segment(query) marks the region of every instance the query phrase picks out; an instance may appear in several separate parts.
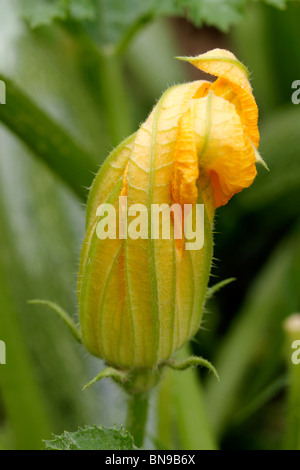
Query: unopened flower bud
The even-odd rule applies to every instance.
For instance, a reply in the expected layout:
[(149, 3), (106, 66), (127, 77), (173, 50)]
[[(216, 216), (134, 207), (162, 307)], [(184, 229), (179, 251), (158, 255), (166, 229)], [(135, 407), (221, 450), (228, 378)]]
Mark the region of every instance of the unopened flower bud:
[(247, 69), (229, 51), (215, 50), (194, 58), (184, 58), (200, 69), (218, 77), (215, 82), (197, 81), (169, 88), (136, 133), (123, 142), (108, 158), (100, 170), (92, 186), (87, 208), (87, 230), (82, 252), (79, 282), (79, 302), (80, 322), (83, 342), (90, 353), (104, 359), (106, 363), (118, 369), (152, 368), (166, 361), (196, 333), (200, 325), (211, 267), (213, 248), (213, 221), (215, 209), (227, 203), (234, 194), (251, 185), (256, 175), (256, 161), (261, 161), (257, 151), (259, 136), (257, 125), (258, 113), (249, 82)]

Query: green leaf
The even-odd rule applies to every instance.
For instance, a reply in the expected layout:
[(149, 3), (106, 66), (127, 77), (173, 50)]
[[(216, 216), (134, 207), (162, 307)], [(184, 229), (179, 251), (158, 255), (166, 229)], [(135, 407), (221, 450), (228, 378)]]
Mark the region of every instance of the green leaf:
[[(82, 241), (84, 226), (84, 212), (77, 198), (68, 190), (38, 161), (34, 159), (6, 129), (0, 128), (1, 149), (0, 168), (0, 217), (1, 223), (0, 246), (0, 305), (1, 309), (0, 320), (0, 339), (6, 342), (7, 366), (0, 365), (0, 388), (2, 416), (0, 428), (7, 425), (12, 435), (12, 449), (41, 449), (43, 439), (51, 439), (51, 432), (59, 434), (66, 429), (75, 429), (79, 426), (93, 425), (95, 421), (111, 425), (118, 420), (117, 411), (108, 409), (104, 404), (114, 384), (106, 384), (101, 390), (101, 401), (96, 390), (91, 389), (84, 394), (81, 390), (94, 370), (91, 360), (81, 346), (77, 345), (59, 318), (43, 308), (30, 306), (26, 300), (38, 297), (53, 298), (71, 312), (75, 310), (75, 288), (78, 254)], [(45, 413), (47, 429), (44, 429)], [(76, 313), (72, 319), (77, 322)]]
[(0, 339), (5, 342), (7, 354), (7, 365), (0, 365), (1, 408), (4, 406), (5, 415), (11, 429), (14, 448), (20, 450), (39, 449), (41, 439), (49, 437), (51, 428), (50, 418), (45, 407), (44, 398), (39, 385), (28, 347), (26, 336), (19, 321), (17, 302), (17, 281), (13, 290), (10, 281), (16, 270), (21, 276), (19, 257), (14, 258), (16, 253), (11, 251), (12, 236), (6, 225), (6, 204), (2, 195), (3, 185), (0, 185), (0, 217), (1, 221), (0, 246), (0, 304), (1, 308), (0, 323)]
[(122, 0), (100, 0), (100, 19), (101, 23), (100, 34), (100, 39), (103, 44), (116, 44), (128, 35), (130, 36), (133, 30), (137, 30), (146, 22), (162, 16), (179, 16), (186, 17), (193, 23), (198, 26), (205, 22), (210, 25), (216, 26), (223, 30), (227, 30), (230, 25), (238, 21), (241, 17), (246, 0), (202, 0), (200, 3), (199, 0), (145, 0), (141, 2), (140, 0), (128, 0), (125, 2)]
[[(208, 408), (215, 432), (220, 435), (232, 420), (233, 415), (241, 405), (242, 392), (248, 389), (245, 384), (251, 375), (251, 371), (256, 367), (254, 376), (258, 377), (260, 370), (257, 365), (262, 363), (265, 375), (270, 373), (273, 359), (278, 359), (282, 345), (282, 339), (280, 325), (288, 312), (296, 311), (299, 304), (298, 296), (299, 288), (299, 270), (295, 271), (292, 265), (298, 266), (300, 253), (299, 228), (278, 246), (265, 266), (250, 288), (242, 308), (233, 323), (217, 353), (218, 357), (214, 359), (221, 379), (220, 384), (208, 377), (207, 398)], [(263, 350), (265, 355), (261, 355)]]
[(286, 5), (288, 0), (264, 0), (265, 3), (278, 8), (281, 9), (285, 9), (287, 5)]
[[(28, 450), (38, 449), (41, 439), (47, 437), (50, 431), (50, 421), (45, 408), (42, 394), (36, 378), (35, 372), (30, 357), (22, 329), (19, 324), (16, 308), (13, 300), (8, 293), (8, 288), (3, 265), (3, 250), (1, 250), (0, 256), (1, 260), (0, 279), (0, 302), (2, 313), (0, 317), (0, 324), (1, 338), (5, 341), (8, 353), (7, 364), (1, 366), (1, 371), (0, 382), (2, 403), (5, 408), (5, 412), (13, 428), (14, 437), (14, 445), (17, 449)], [(3, 239), (3, 227), (2, 225), (1, 236), (1, 244)]]
[[(238, 23), (242, 19), (246, 12), (247, 0), (201, 0), (203, 1), (195, 0), (183, 0), (184, 8), (184, 13), (187, 14), (188, 19), (197, 26), (201, 26), (203, 22), (208, 25), (216, 27), (225, 32), (227, 32), (231, 26)], [(287, 0), (263, 0), (267, 3), (281, 9), (285, 8)], [(177, 2), (173, 2), (175, 6)]]
[[(216, 27), (225, 32), (229, 30), (230, 26), (239, 22), (244, 15), (247, 2), (246, 0), (145, 0), (127, 0), (126, 2), (122, 0), (99, 0), (100, 42), (105, 45), (127, 44), (135, 32), (142, 28), (145, 23), (162, 16), (180, 17), (184, 17), (198, 27), (204, 23)], [(281, 8), (285, 6), (286, 0), (268, 0), (276, 6)]]
[(292, 106), (280, 109), (263, 122), (261, 129), (261, 135), (262, 135), (260, 147), (264, 158), (270, 167), (270, 174), (259, 170), (259, 174), (250, 191), (241, 195), (239, 202), (243, 207), (249, 210), (255, 210), (280, 204), (284, 207), (284, 213), (293, 209), (297, 211), (298, 206), (296, 201), (299, 201), (300, 177), (300, 157), (299, 153), (300, 137), (300, 109), (296, 106)]
[(92, 0), (71, 0), (69, 8), (70, 16), (72, 19), (77, 21), (88, 20), (93, 21), (96, 17), (96, 13), (95, 2)]
[[(116, 45), (123, 42), (127, 43), (129, 38), (147, 22), (162, 16), (177, 16), (186, 18), (199, 28), (203, 23), (216, 27), (225, 32), (233, 25), (239, 22), (244, 15), (247, 0), (142, 0), (99, 0), (97, 6), (99, 27), (98, 33), (101, 45)], [(23, 0), (21, 10), (22, 16), (28, 21), (29, 25), (33, 28), (43, 25), (49, 25), (55, 20), (63, 20), (72, 19), (78, 21), (96, 19), (96, 9), (94, 0), (39, 0)], [(282, 9), (286, 6), (287, 0), (263, 0), (269, 4)]]
[(235, 426), (239, 426), (250, 418), (278, 395), (278, 393), (285, 389), (289, 384), (288, 377), (284, 375), (274, 381), (270, 384), (264, 389), (240, 410), (238, 411), (237, 415), (232, 417), (232, 424)]
[(38, 0), (40, 1), (32, 0), (22, 0), (20, 9), (22, 15), (33, 29), (42, 25), (49, 25), (55, 20), (65, 20), (69, 18), (76, 20), (91, 20), (95, 18), (95, 7), (92, 0)]
[(33, 28), (37, 27), (41, 25), (49, 25), (53, 21), (57, 19), (61, 20), (65, 20), (67, 17), (67, 2), (64, 0), (44, 0), (37, 2), (34, 0), (23, 0), (21, 8), (21, 13), (24, 18), (29, 24)]
[[(204, 393), (201, 382), (195, 368), (191, 368), (182, 372), (171, 370), (167, 370), (158, 390), (157, 413), (157, 436), (160, 449), (209, 450), (215, 450), (218, 448), (208, 416)], [(187, 355), (191, 354), (190, 348), (186, 345), (177, 355), (177, 360), (183, 360)]]
[(79, 428), (79, 431), (73, 433), (65, 431), (63, 435), (54, 437), (56, 438), (50, 441), (45, 441), (46, 449), (49, 450), (135, 450), (135, 448), (132, 436), (124, 428), (106, 428), (96, 426), (92, 427)]
[(214, 26), (223, 31), (228, 31), (230, 26), (239, 22), (243, 15), (246, 2), (245, 0), (204, 0), (200, 3), (198, 0), (186, 1), (186, 5), (188, 12), (188, 19), (199, 27), (204, 22), (209, 25)]
[[(133, 29), (138, 25), (142, 26), (146, 21), (162, 16), (182, 16), (188, 18), (195, 26), (200, 26), (204, 23), (218, 28), (223, 31), (228, 31), (231, 25), (238, 23), (242, 18), (245, 12), (246, 0), (145, 0), (99, 0), (98, 5), (99, 11), (100, 31), (101, 43), (106, 44), (116, 44)], [(50, 24), (55, 20), (63, 20), (72, 19), (78, 21), (96, 19), (96, 9), (94, 0), (38, 0), (22, 0), (21, 13), (32, 28)], [(264, 0), (266, 3), (281, 9), (285, 9), (287, 0)]]

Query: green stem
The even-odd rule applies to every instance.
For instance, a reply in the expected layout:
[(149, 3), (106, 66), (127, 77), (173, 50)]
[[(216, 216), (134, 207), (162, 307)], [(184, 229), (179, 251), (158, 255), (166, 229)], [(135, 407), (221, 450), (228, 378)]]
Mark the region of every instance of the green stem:
[(68, 24), (63, 26), (78, 47), (80, 57), (79, 61), (83, 66), (83, 71), (90, 84), (90, 88), (93, 99), (98, 99), (100, 107), (103, 107), (106, 119), (111, 142), (113, 148), (129, 135), (133, 133), (134, 129), (130, 113), (130, 107), (124, 80), (124, 73), (119, 54), (120, 50), (117, 50), (114, 46), (100, 47), (96, 44), (84, 30), (78, 26)]
[(151, 13), (140, 18), (134, 23), (132, 25), (127, 31), (121, 39), (117, 45), (115, 50), (116, 54), (117, 55), (121, 55), (125, 52), (132, 41), (138, 33), (141, 30), (153, 20), (153, 16)]
[(105, 111), (108, 123), (112, 145), (115, 147), (117, 145), (125, 138), (133, 132), (129, 110), (129, 106), (124, 88), (122, 73), (122, 69), (119, 58), (112, 53), (104, 53), (98, 56), (100, 60), (99, 75), (101, 87), (103, 92)]
[(149, 398), (147, 393), (143, 393), (139, 394), (130, 394), (128, 397), (128, 405), (127, 416), (126, 429), (131, 433), (134, 438), (135, 444), (138, 448), (142, 447), (144, 440), (145, 433), (147, 421), (148, 411), (148, 400)]
[(89, 187), (93, 178), (93, 174), (97, 169), (97, 160), (72, 139), (63, 128), (34, 103), (28, 96), (7, 77), (0, 74), (0, 78), (6, 85), (6, 104), (0, 106), (0, 121), (4, 124), (15, 134), (38, 156), (76, 192), (81, 198), (85, 200), (87, 192), (86, 188)]

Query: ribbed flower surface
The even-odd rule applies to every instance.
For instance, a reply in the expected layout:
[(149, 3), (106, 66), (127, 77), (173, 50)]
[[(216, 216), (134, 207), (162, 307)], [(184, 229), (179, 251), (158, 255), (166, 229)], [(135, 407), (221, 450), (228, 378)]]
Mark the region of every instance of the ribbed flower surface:
[[(79, 281), (79, 310), (82, 335), (85, 346), (93, 354), (104, 359), (109, 364), (121, 369), (153, 367), (168, 358), (195, 334), (200, 324), (212, 261), (212, 227), (215, 208), (225, 204), (235, 194), (251, 184), (256, 174), (257, 148), (259, 140), (257, 125), (258, 114), (245, 67), (228, 51), (215, 50), (194, 58), (184, 58), (197, 67), (218, 77), (215, 82), (197, 81), (173, 87), (166, 91), (147, 119), (133, 136), (124, 141), (108, 158), (100, 170), (91, 189), (87, 210), (87, 231), (82, 251)], [(204, 204), (204, 245), (202, 249), (188, 251), (183, 240), (151, 238), (151, 204), (187, 204)], [(127, 196), (127, 205), (143, 204), (148, 210), (148, 237), (144, 239), (99, 239), (96, 232), (98, 220), (97, 209), (103, 203), (113, 204), (119, 216), (119, 196)], [(170, 215), (171, 227), (177, 221)]]

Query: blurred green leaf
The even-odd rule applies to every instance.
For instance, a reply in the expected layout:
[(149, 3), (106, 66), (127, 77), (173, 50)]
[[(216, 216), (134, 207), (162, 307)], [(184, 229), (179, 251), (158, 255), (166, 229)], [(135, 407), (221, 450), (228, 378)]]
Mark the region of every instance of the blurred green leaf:
[(241, 395), (245, 397), (248, 391), (247, 385), (254, 386), (246, 381), (253, 371), (252, 381), (257, 380), (260, 370), (259, 364), (262, 364), (265, 380), (270, 380), (270, 376), (274, 371), (274, 361), (275, 363), (275, 373), (280, 365), (280, 347), (282, 346), (283, 338), (281, 325), (284, 318), (292, 311), (298, 309), (299, 305), (298, 285), (293, 285), (300, 281), (300, 273), (298, 269), (296, 282), (293, 264), (296, 259), (299, 263), (300, 250), (299, 239), (299, 231), (297, 230), (280, 244), (255, 280), (249, 291), (243, 306), (226, 336), (222, 345), (218, 348), (217, 357), (215, 361), (221, 380), (218, 384), (209, 378), (207, 392), (207, 397), (210, 414), (215, 432), (220, 435), (229, 423), (233, 413), (237, 411), (241, 405)]
[[(238, 56), (242, 57), (251, 73), (254, 93), (256, 97), (261, 117), (270, 116), (276, 107), (291, 103), (292, 82), (300, 76), (300, 54), (298, 45), (300, 5), (299, 0), (291, 1), (262, 1), (250, 2), (245, 17), (233, 30), (233, 43)], [(279, 7), (273, 9), (272, 5)], [(251, 34), (255, 29), (255, 35)]]
[[(1, 233), (0, 266), (4, 279), (0, 287), (0, 307), (0, 339), (7, 341), (7, 363), (0, 372), (0, 399), (7, 397), (0, 405), (4, 406), (4, 422), (10, 425), (13, 434), (17, 435), (14, 447), (22, 448), (34, 446), (26, 444), (30, 439), (35, 440), (34, 448), (41, 448), (41, 439), (51, 432), (59, 433), (68, 427), (93, 423), (97, 416), (104, 421), (105, 417), (99, 412), (100, 402), (94, 390), (82, 393), (82, 387), (94, 370), (90, 361), (59, 319), (40, 308), (27, 304), (27, 300), (39, 296), (56, 300), (68, 310), (75, 313), (75, 287), (78, 255), (84, 229), (84, 213), (73, 194), (66, 190), (40, 162), (30, 157), (28, 153), (6, 130), (0, 128), (0, 181)], [(34, 393), (28, 398), (29, 404), (24, 405), (27, 393), (27, 383), (24, 379), (23, 371), (28, 380), (32, 380), (40, 395), (41, 407)], [(49, 416), (48, 433), (41, 433), (37, 424), (38, 416), (45, 413)], [(26, 359), (29, 363), (31, 372), (22, 364)], [(7, 332), (4, 336), (3, 323), (7, 324)], [(18, 402), (25, 409), (19, 412)], [(73, 313), (73, 320), (77, 323), (77, 317)], [(5, 380), (5, 373), (12, 375)], [(33, 425), (34, 432), (29, 431)]]
[(57, 436), (51, 441), (45, 441), (47, 451), (48, 450), (133, 450), (135, 449), (132, 436), (124, 429), (109, 429), (97, 426), (92, 427), (86, 427), (77, 431), (72, 433), (66, 432), (61, 436)]
[[(0, 323), (0, 339), (5, 342), (7, 353), (6, 365), (0, 365), (1, 370), (0, 377), (1, 396), (5, 407), (5, 413), (9, 421), (13, 434), (14, 447), (18, 449), (40, 449), (42, 438), (47, 438), (50, 432), (50, 418), (45, 407), (44, 401), (30, 356), (23, 330), (18, 321), (18, 311), (15, 298), (16, 292), (11, 291), (7, 267), (12, 261), (8, 259), (10, 239), (4, 223), (5, 217), (2, 198), (0, 202), (0, 220), (2, 221), (0, 235), (0, 304), (1, 308)], [(17, 265), (14, 265), (15, 273), (19, 274)], [(14, 270), (12, 265), (9, 270)]]
[[(198, 27), (205, 23), (227, 32), (231, 25), (236, 23), (243, 17), (247, 0), (125, 0), (99, 0), (97, 6), (99, 10), (99, 17), (101, 25), (101, 36), (103, 44), (114, 44), (135, 25), (142, 25), (151, 19), (161, 16), (185, 16)], [(23, 16), (33, 28), (43, 25), (50, 24), (56, 19), (61, 20), (71, 19), (80, 20), (93, 20), (96, 16), (96, 2), (92, 0), (23, 0), (21, 10)], [(284, 8), (288, 0), (263, 0), (267, 3), (278, 8)]]
[(285, 8), (288, 1), (291, 1), (289, 0), (264, 0), (265, 2), (265, 3), (278, 8), (280, 9), (284, 9)]
[(100, 35), (102, 43), (111, 45), (117, 43), (127, 36), (131, 36), (132, 32), (140, 28), (147, 22), (161, 16), (181, 16), (186, 17), (193, 23), (199, 27), (204, 22), (210, 25), (215, 26), (223, 30), (227, 30), (230, 25), (238, 21), (241, 17), (245, 4), (245, 0), (204, 0), (200, 2), (196, 0), (129, 0), (125, 2), (122, 0), (100, 0), (100, 22), (101, 26)]
[(194, 1), (187, 1), (185, 6), (188, 13), (188, 19), (197, 26), (201, 26), (203, 22), (210, 26), (214, 26), (223, 31), (228, 31), (230, 26), (240, 21), (243, 16), (246, 2), (243, 0), (205, 0), (201, 2), (196, 0)]
[(298, 214), (297, 208), (298, 204), (300, 192), (300, 107), (290, 105), (291, 107), (280, 109), (263, 121), (261, 128), (261, 142), (260, 147), (262, 155), (269, 166), (271, 172), (260, 171), (250, 191), (245, 192), (240, 195), (239, 202), (244, 208), (253, 209), (257, 209), (280, 203), (282, 208), (285, 207), (284, 211), (289, 211), (294, 208)]
[[(174, 16), (185, 17), (199, 28), (204, 23), (210, 26), (216, 27), (225, 32), (228, 31), (230, 26), (240, 21), (245, 13), (246, 0), (142, 0), (99, 0), (100, 41), (103, 45), (112, 46), (124, 42), (128, 43), (128, 38), (132, 37), (134, 33), (144, 26), (145, 23), (162, 16)], [(274, 6), (282, 7), (282, 1), (276, 0)]]
[[(74, 340), (58, 319), (39, 308), (28, 305), (26, 300), (40, 297), (53, 300), (72, 313), (74, 321), (78, 321), (76, 313), (76, 277), (80, 248), (84, 235), (84, 211), (77, 198), (54, 177), (40, 158), (34, 158), (33, 154), (6, 129), (0, 126), (0, 189), (5, 215), (1, 222), (8, 234), (3, 251), (5, 256), (1, 259), (10, 296), (14, 301), (18, 324), (29, 352), (36, 379), (40, 388), (51, 423), (50, 431), (59, 434), (65, 429), (76, 429), (78, 425), (92, 424), (96, 421), (111, 426), (122, 414), (122, 405), (111, 408), (105, 405), (114, 391), (113, 384), (101, 384), (95, 389), (82, 394), (82, 388), (90, 376), (97, 372), (102, 364), (88, 356)], [(82, 76), (81, 64), (77, 52), (78, 45), (60, 26), (32, 31), (24, 25), (17, 13), (14, 2), (0, 1), (0, 8), (5, 20), (5, 28), (0, 29), (1, 55), (1, 72), (10, 77), (7, 83), (13, 82), (26, 98), (43, 111), (59, 130), (66, 134), (79, 149), (85, 148), (84, 155), (92, 155), (94, 170), (85, 161), (87, 172), (93, 180), (93, 173), (110, 149), (105, 122), (99, 106)], [(4, 395), (13, 396), (9, 384), (0, 389), (1, 426), (8, 424), (14, 434), (16, 430), (27, 439), (28, 426), (17, 428), (17, 422), (12, 423), (5, 403), (1, 401)], [(49, 158), (58, 156), (54, 141), (53, 152), (49, 152)], [(15, 390), (20, 394), (24, 393), (21, 386)], [(6, 104), (0, 111), (9, 112)], [(15, 117), (18, 122), (17, 115), (21, 109), (17, 107)], [(41, 130), (41, 122), (33, 122)], [(88, 189), (82, 188), (82, 198)], [(12, 56), (17, 59), (10, 62)]]
[[(218, 448), (214, 438), (211, 426), (208, 419), (203, 389), (197, 373), (196, 369), (190, 369), (183, 372), (177, 371), (167, 371), (163, 380), (159, 388), (158, 400), (157, 404), (158, 418), (157, 426), (159, 447), (164, 449), (205, 450), (214, 450)], [(190, 354), (190, 349), (186, 347), (176, 356), (181, 360)]]
[(274, 381), (270, 384), (264, 389), (251, 401), (246, 404), (233, 418), (233, 426), (239, 426), (242, 422), (247, 420), (263, 408), (267, 404), (273, 399), (284, 389), (289, 385), (288, 379), (286, 375), (284, 375)]
[[(0, 326), (0, 335), (2, 340), (5, 341), (7, 349), (7, 365), (1, 365), (0, 386), (6, 414), (13, 429), (13, 433), (14, 447), (22, 450), (32, 450), (41, 448), (41, 440), (49, 435), (50, 429), (50, 424), (49, 417), (45, 408), (43, 398), (37, 382), (26, 344), (26, 339), (23, 335), (18, 320), (16, 307), (8, 292), (7, 283), (2, 267), (1, 266), (0, 279), (0, 303), (1, 307)], [(2, 234), (3, 232), (3, 226), (1, 232), (1, 245), (3, 242)], [(0, 260), (4, 254), (0, 253)]]
[(69, 18), (77, 20), (90, 20), (95, 19), (96, 12), (93, 0), (21, 0), (21, 13), (32, 28), (35, 28), (42, 25), (49, 25), (55, 20), (65, 20)]

